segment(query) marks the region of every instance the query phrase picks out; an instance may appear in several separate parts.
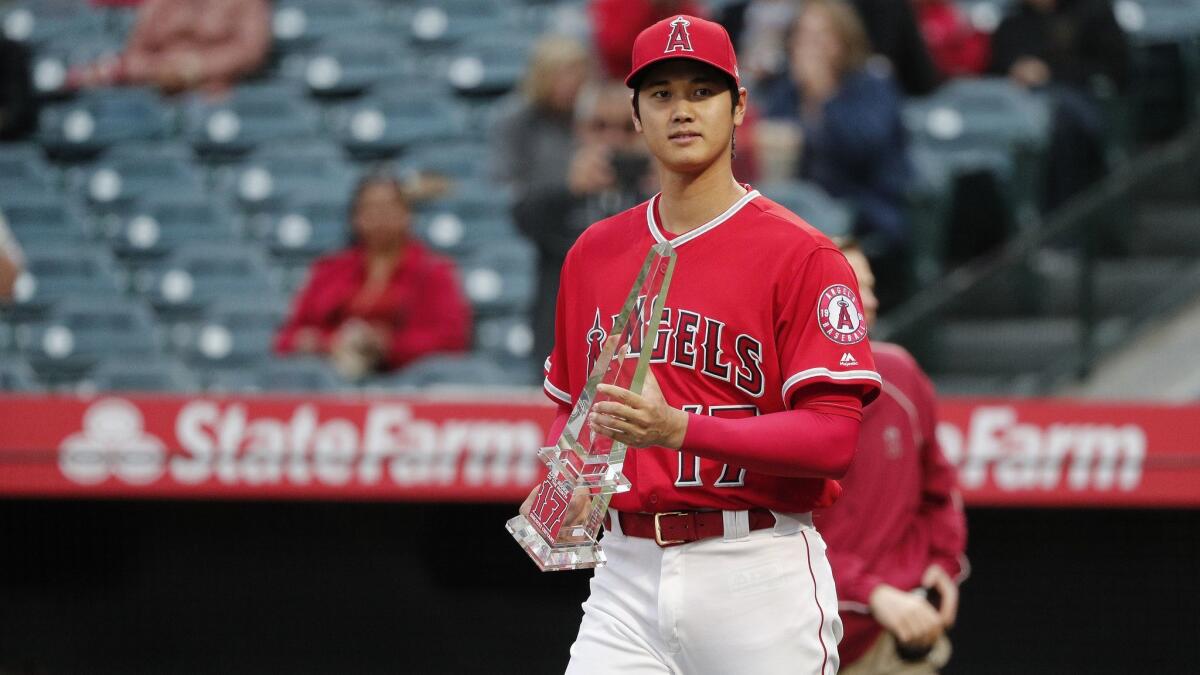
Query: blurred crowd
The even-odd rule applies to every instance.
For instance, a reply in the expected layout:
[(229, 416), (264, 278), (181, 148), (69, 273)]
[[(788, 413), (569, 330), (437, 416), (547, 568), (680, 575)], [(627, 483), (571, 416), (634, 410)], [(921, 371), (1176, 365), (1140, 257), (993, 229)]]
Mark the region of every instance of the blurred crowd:
[[(592, 0), (574, 7), (579, 16), (537, 38), (521, 84), (495, 106), (486, 161), (489, 179), (511, 196), (511, 217), (538, 252), (533, 356), (548, 353), (559, 267), (568, 248), (588, 224), (636, 204), (656, 192), (655, 172), (632, 124), (628, 91), (618, 81), (627, 72), (633, 40), (643, 27), (677, 12), (706, 16), (725, 24), (739, 50), (743, 81), (749, 91), (749, 113), (736, 141), (735, 172), (741, 181), (765, 186), (800, 182), (817, 187), (851, 210), (851, 231), (874, 266), (883, 313), (895, 307), (914, 291), (911, 139), (901, 114), (906, 101), (932, 94), (952, 80), (998, 75), (1050, 102), (1052, 126), (1039, 204), (1048, 212), (1105, 175), (1109, 118), (1104, 100), (1127, 85), (1130, 51), (1108, 0), (1019, 0), (990, 34), (979, 31), (952, 0)], [(326, 353), (349, 377), (401, 367), (423, 353), (468, 349), (470, 316), (455, 281), (454, 263), (423, 250), (408, 227), (412, 198), (399, 183), (368, 177), (348, 217), (349, 248), (318, 262), (275, 346), (280, 353)], [(263, 68), (271, 47), (271, 9), (267, 0), (95, 0), (95, 4), (139, 5), (123, 51), (73, 66), (65, 78), (67, 88), (151, 86), (165, 94), (218, 99)], [(19, 43), (0, 41), (0, 137), (15, 141), (36, 130), (37, 98), (30, 87), (29, 57)], [(0, 294), (22, 258), (12, 237), (0, 231)], [(423, 316), (411, 298), (428, 291), (445, 300), (440, 311)], [(948, 229), (968, 232), (977, 225), (969, 207)]]

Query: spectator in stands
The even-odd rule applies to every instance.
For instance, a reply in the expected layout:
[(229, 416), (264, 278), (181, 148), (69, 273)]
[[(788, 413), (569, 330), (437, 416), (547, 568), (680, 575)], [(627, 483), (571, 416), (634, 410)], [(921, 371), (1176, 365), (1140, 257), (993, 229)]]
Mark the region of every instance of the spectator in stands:
[(541, 38), (533, 48), (527, 72), (520, 88), (501, 104), (490, 137), (489, 160), (491, 179), (518, 194), (545, 182), (561, 182), (565, 176), (573, 140), (574, 108), (579, 91), (588, 76), (589, 55), (586, 47), (575, 39), (553, 35)]
[(1050, 211), (1105, 174), (1104, 141), (1107, 129), (1104, 110), (1095, 93), (1120, 91), (1127, 83), (1130, 57), (1126, 36), (1115, 20), (1109, 0), (1025, 0), (1001, 22), (992, 37), (991, 72), (1008, 76), (1020, 86), (1046, 93), (1055, 107), (1043, 204)]
[(589, 13), (594, 33), (595, 43), (605, 74), (614, 79), (624, 78), (630, 72), (632, 48), (635, 40), (641, 31), (658, 21), (673, 15), (680, 14), (703, 17), (707, 16), (701, 3), (694, 0), (589, 0)]
[(962, 11), (950, 0), (914, 0), (921, 32), (933, 61), (942, 74), (947, 77), (955, 77), (977, 75), (983, 72), (988, 65), (989, 49), (988, 36), (976, 29)]
[(875, 53), (885, 57), (890, 62), (896, 80), (906, 94), (919, 96), (932, 92), (940, 83), (941, 79), (917, 23), (912, 6), (904, 0), (851, 0)]
[(263, 64), (269, 50), (271, 37), (270, 10), (266, 0), (147, 0), (139, 7), (135, 25), (124, 52), (117, 57), (96, 62), (75, 70), (69, 75), (68, 86), (87, 87), (122, 85), (152, 85), (169, 94), (192, 90), (221, 94)]
[(13, 298), (14, 286), (24, 267), (24, 258), (22, 250), (4, 220), (0, 217), (0, 301), (9, 303)]
[(629, 90), (619, 81), (605, 81), (586, 84), (577, 101), (572, 146), (563, 154), (568, 160), (566, 170), (531, 183), (515, 197), (513, 216), (520, 230), (536, 245), (539, 255), (538, 295), (534, 311), (534, 354), (539, 358), (549, 354), (552, 344), (559, 276), (566, 254), (581, 232), (592, 223), (644, 201), (654, 190), (654, 177), (648, 156), (636, 132), (631, 112)]
[[(901, 95), (888, 71), (869, 61), (867, 34), (852, 7), (842, 0), (806, 0), (794, 23), (789, 38), (789, 72), (765, 84), (760, 101), (766, 118), (793, 123), (799, 136), (798, 177), (812, 181), (837, 198), (848, 201), (856, 210), (855, 233), (862, 241), (881, 279), (881, 297), (886, 307), (903, 298), (910, 229), (906, 213), (906, 192), (910, 169), (906, 156), (907, 139), (900, 118)], [(759, 147), (764, 150), (777, 141), (759, 139)]]
[[(941, 451), (936, 434), (937, 414), (933, 386), (909, 353), (897, 345), (872, 341), (872, 355), (885, 385), (877, 401), (864, 409), (856, 457), (840, 483), (844, 493), (832, 507), (814, 514), (814, 521), (827, 543), (830, 563), (836, 580), (845, 635), (838, 647), (843, 675), (933, 674), (949, 660), (950, 646), (944, 632), (956, 621), (959, 582), (966, 574), (966, 524), (954, 470)], [(841, 246), (858, 279), (866, 321), (873, 325), (878, 304), (874, 296), (874, 279), (866, 257), (855, 244)]]
[(275, 351), (281, 354), (327, 354), (340, 374), (354, 380), (375, 372), (400, 368), (422, 356), (437, 352), (461, 352), (469, 348), (471, 319), (468, 305), (461, 292), (453, 263), (430, 252), (411, 236), (411, 195), (407, 186), (384, 168), (369, 172), (357, 186), (350, 209), (351, 247), (317, 260), (288, 320), (276, 336)]
[(0, 35), (0, 141), (9, 141), (18, 140), (29, 135), (36, 129), (38, 108), (31, 77), (31, 61), (29, 51), (21, 44)]

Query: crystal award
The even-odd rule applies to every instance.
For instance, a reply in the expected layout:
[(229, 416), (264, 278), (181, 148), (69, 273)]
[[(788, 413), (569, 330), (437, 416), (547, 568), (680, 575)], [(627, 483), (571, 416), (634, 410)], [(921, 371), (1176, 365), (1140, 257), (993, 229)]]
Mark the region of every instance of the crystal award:
[(597, 386), (603, 382), (640, 394), (649, 365), (649, 360), (677, 256), (669, 242), (662, 242), (651, 248), (580, 395), (557, 442), (539, 451), (539, 457), (548, 467), (548, 474), (539, 487), (528, 516), (519, 515), (507, 521), (506, 527), (542, 571), (592, 568), (605, 564), (605, 557), (597, 541), (612, 495), (630, 489), (630, 484), (621, 471), (626, 451), (624, 444), (592, 431), (586, 423), (591, 407), (608, 398), (597, 393)]

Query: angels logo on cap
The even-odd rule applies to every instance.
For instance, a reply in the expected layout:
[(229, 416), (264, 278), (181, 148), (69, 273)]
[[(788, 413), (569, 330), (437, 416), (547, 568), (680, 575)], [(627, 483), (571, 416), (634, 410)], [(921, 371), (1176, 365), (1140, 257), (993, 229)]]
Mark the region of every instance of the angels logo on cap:
[(732, 78), (735, 87), (741, 87), (735, 51), (728, 34), (720, 24), (699, 17), (684, 15), (676, 15), (664, 19), (643, 30), (635, 40), (632, 52), (632, 67), (625, 81), (627, 86), (633, 86), (641, 72), (650, 66), (661, 61), (679, 58), (692, 60), (712, 66)]
[(682, 16), (679, 16), (671, 22), (671, 32), (669, 36), (667, 45), (664, 53), (679, 51), (693, 52), (694, 50), (691, 44), (691, 40), (687, 29), (691, 22)]
[(843, 345), (857, 344), (867, 336), (867, 325), (863, 318), (861, 306), (853, 289), (843, 284), (835, 284), (826, 288), (821, 294), (817, 308), (817, 317), (818, 325), (824, 335), (833, 342)]

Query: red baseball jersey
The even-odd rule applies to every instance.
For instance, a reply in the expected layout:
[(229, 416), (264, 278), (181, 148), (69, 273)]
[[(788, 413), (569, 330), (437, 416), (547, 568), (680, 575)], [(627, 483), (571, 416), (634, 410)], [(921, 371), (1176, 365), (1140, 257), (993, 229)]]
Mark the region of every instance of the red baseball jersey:
[(932, 385), (911, 356), (898, 345), (875, 343), (872, 350), (884, 384), (879, 399), (865, 409), (856, 456), (842, 483), (845, 495), (834, 507), (814, 513), (814, 522), (828, 545), (827, 553), (836, 579), (845, 634), (838, 648), (845, 664), (853, 663), (875, 642), (882, 628), (869, 614), (867, 605), (871, 591), (882, 582), (907, 591), (918, 586), (928, 565), (937, 563), (953, 577), (965, 572), (966, 525), (955, 472), (940, 450), (936, 435), (936, 403)]
[[(843, 255), (824, 235), (784, 208), (747, 187), (748, 193), (715, 219), (683, 235), (672, 235), (659, 226), (658, 197), (593, 225), (584, 232), (568, 254), (563, 267), (557, 306), (555, 344), (546, 366), (545, 393), (557, 402), (570, 406), (578, 396), (651, 245), (670, 240), (678, 257), (659, 324), (647, 331), (646, 346), (652, 346), (651, 367), (669, 405), (698, 414), (740, 418), (789, 410), (797, 392), (817, 382), (849, 387), (867, 403), (876, 395), (881, 382), (873, 363), (855, 277)], [(803, 512), (832, 502), (840, 492), (836, 482), (818, 478), (790, 478), (761, 474), (668, 448), (629, 449), (623, 469), (634, 488), (612, 498), (613, 509), (651, 513), (687, 509), (742, 509), (762, 507), (784, 512)]]

